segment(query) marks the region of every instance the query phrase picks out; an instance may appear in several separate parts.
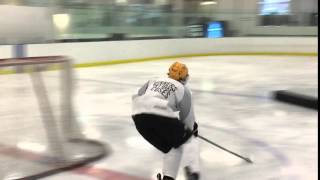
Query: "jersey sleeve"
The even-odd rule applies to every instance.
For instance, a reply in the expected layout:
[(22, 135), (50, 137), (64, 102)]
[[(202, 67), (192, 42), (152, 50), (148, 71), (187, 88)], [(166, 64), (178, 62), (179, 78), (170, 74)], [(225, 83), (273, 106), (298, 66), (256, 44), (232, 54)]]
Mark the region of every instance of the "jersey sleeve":
[(133, 94), (132, 96), (132, 100), (136, 99), (137, 97), (142, 95), (145, 94), (146, 91), (148, 87), (149, 81), (147, 82), (140, 88), (139, 89), (137, 93), (138, 94)]
[(182, 99), (178, 104), (179, 115), (180, 119), (189, 129), (193, 129), (193, 125), (195, 121), (194, 111), (193, 106), (191, 94), (190, 90), (187, 88), (184, 89), (184, 94)]
[(148, 87), (149, 81), (145, 83), (138, 91), (138, 95), (140, 96), (144, 94), (145, 94), (146, 91)]

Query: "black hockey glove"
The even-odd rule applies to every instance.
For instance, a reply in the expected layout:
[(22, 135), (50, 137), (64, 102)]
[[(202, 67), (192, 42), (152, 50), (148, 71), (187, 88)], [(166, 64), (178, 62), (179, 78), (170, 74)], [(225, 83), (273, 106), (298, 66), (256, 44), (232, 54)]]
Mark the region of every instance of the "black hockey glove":
[(194, 121), (193, 131), (192, 131), (194, 136), (197, 137), (198, 135), (198, 124), (195, 122)]

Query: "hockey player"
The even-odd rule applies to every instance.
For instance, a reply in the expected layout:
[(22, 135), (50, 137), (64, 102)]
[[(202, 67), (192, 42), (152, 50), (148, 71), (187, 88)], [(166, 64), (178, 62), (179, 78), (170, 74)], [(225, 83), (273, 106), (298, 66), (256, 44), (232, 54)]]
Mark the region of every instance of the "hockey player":
[(182, 157), (183, 152), (186, 151), (186, 161), (185, 173), (188, 180), (198, 180), (200, 171), (199, 164), (199, 146), (197, 137), (197, 125), (195, 121), (191, 92), (186, 85), (189, 77), (188, 68), (183, 63), (176, 62), (169, 67), (168, 77), (149, 80), (139, 89), (137, 94), (133, 95), (132, 109), (133, 111), (132, 117), (134, 121), (137, 130), (146, 140), (159, 150), (164, 153), (163, 166), (163, 178), (161, 179), (161, 173), (157, 176), (159, 180), (176, 180), (176, 178)]

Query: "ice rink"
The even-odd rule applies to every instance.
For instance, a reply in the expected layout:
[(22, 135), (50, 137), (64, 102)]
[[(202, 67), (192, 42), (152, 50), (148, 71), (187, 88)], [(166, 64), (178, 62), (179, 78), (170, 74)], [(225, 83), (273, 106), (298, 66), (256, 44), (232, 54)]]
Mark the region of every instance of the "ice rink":
[[(88, 68), (74, 68), (74, 104), (76, 119), (81, 123), (85, 136), (104, 142), (112, 152), (104, 158), (80, 168), (56, 174), (42, 179), (47, 180), (95, 180), (99, 179), (130, 180), (155, 180), (157, 172), (161, 172), (163, 155), (149, 144), (138, 134), (131, 119), (131, 95), (150, 78), (165, 76), (170, 65), (178, 60), (188, 65), (190, 77), (189, 85), (193, 92), (196, 119), (199, 125), (199, 134), (215, 142), (220, 145), (251, 159), (254, 163), (250, 164), (205, 142), (200, 141), (201, 173), (201, 180), (318, 180), (318, 111), (278, 102), (271, 99), (271, 92), (275, 90), (298, 89), (305, 91), (315, 91), (318, 87), (318, 64), (317, 57), (271, 56), (209, 56), (207, 57), (198, 57), (113, 65)], [(28, 126), (34, 123), (32, 119), (23, 118), (23, 127), (19, 118), (12, 114), (13, 102), (1, 101), (0, 106), (0, 118), (4, 125), (1, 129), (2, 143), (11, 136), (20, 136), (5, 128), (13, 125), (20, 131), (29, 131)], [(7, 86), (14, 86), (14, 82), (5, 81), (7, 77), (15, 75), (0, 75), (1, 99), (4, 94)], [(0, 148), (0, 162), (5, 160), (7, 155)], [(177, 180), (185, 180), (181, 168)], [(15, 167), (1, 163), (2, 170)], [(31, 136), (40, 143), (46, 139), (36, 136)], [(15, 103), (28, 103), (29, 97), (23, 97), (23, 101)], [(9, 179), (3, 170), (1, 177)], [(36, 133), (42, 129), (34, 128), (32, 133)], [(57, 78), (49, 73), (48, 78)]]

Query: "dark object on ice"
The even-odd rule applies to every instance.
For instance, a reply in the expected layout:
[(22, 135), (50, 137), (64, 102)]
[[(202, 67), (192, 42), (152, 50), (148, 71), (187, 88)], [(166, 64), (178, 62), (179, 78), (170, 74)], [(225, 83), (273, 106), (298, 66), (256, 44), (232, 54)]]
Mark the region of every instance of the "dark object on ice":
[(283, 102), (300, 106), (307, 108), (316, 109), (317, 111), (318, 107), (318, 99), (319, 98), (308, 95), (307, 95), (304, 93), (297, 93), (292, 91), (286, 90), (281, 90), (277, 91), (274, 91), (273, 94), (273, 99)]

